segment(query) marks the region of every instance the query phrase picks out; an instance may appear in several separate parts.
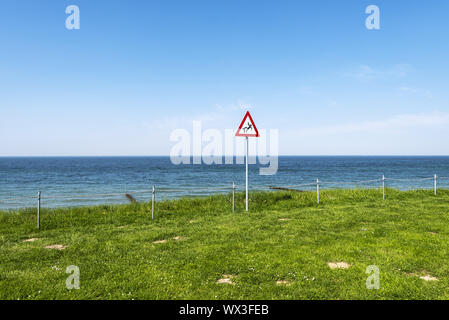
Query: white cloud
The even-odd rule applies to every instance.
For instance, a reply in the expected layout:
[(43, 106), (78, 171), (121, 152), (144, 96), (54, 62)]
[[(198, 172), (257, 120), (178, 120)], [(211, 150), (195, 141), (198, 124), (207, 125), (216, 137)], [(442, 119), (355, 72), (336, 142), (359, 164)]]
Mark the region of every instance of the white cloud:
[(399, 91), (404, 94), (411, 94), (421, 96), (423, 96), (429, 99), (432, 99), (433, 97), (433, 96), (430, 90), (423, 89), (410, 87), (406, 86), (401, 86), (400, 88), (399, 86)]
[(305, 96), (316, 96), (317, 94), (314, 88), (310, 86), (300, 86), (298, 90), (299, 94)]
[(344, 76), (349, 77), (355, 78), (361, 80), (366, 80), (388, 78), (401, 78), (405, 77), (412, 71), (412, 67), (407, 64), (397, 64), (390, 67), (384, 68), (374, 68), (368, 65), (360, 65), (357, 69), (343, 74)]
[(243, 111), (250, 110), (254, 109), (254, 105), (245, 101), (241, 100), (238, 100), (237, 103), (228, 104), (226, 105), (216, 104), (215, 106), (216, 110), (220, 112), (239, 111)]
[(163, 117), (149, 121), (142, 122), (143, 127), (154, 130), (159, 130), (165, 132), (180, 128), (188, 129), (191, 128), (193, 121), (201, 121), (205, 127), (221, 128), (228, 127), (234, 128), (236, 121), (240, 120), (243, 116), (245, 111), (250, 109), (252, 110), (255, 108), (250, 104), (240, 100), (235, 103), (229, 104), (227, 105), (217, 104), (212, 108), (210, 112), (197, 113), (193, 114)]
[(329, 135), (368, 132), (376, 133), (381, 131), (385, 132), (386, 131), (406, 128), (431, 127), (445, 126), (449, 125), (449, 113), (436, 111), (426, 114), (406, 114), (394, 116), (380, 121), (364, 121), (357, 123), (352, 123), (330, 126), (307, 128), (299, 130), (294, 133), (299, 136), (306, 136)]

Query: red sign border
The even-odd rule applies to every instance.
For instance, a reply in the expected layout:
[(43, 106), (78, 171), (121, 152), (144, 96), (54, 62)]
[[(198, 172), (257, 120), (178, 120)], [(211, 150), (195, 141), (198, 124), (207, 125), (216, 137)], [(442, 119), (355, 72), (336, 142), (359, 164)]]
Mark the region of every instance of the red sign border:
[[(247, 111), (235, 135), (235, 136), (246, 137), (259, 137), (259, 133), (257, 128), (255, 124), (249, 111)], [(240, 131), (242, 128), (244, 124), (247, 117), (249, 117), (250, 120), (256, 132), (255, 134), (248, 134), (240, 133)]]

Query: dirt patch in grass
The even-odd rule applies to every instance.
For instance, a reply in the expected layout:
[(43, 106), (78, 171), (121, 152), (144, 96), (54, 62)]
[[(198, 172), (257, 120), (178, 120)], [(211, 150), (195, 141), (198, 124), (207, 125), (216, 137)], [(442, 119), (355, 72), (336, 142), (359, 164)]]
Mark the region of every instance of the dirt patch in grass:
[(177, 241), (184, 240), (187, 238), (180, 236), (175, 236), (177, 237), (172, 238)]
[(291, 219), (285, 218), (280, 218), (279, 221), (288, 221)]
[(50, 249), (63, 250), (67, 247), (59, 244), (55, 244), (57, 245), (53, 245), (45, 246), (45, 248)]
[(236, 283), (232, 282), (233, 277), (234, 278), (236, 277), (233, 275), (223, 275), (222, 278), (217, 281), (217, 284), (230, 284), (234, 285)]
[(162, 244), (167, 242), (167, 240), (163, 239), (165, 240), (158, 240), (151, 242), (154, 244)]
[(276, 280), (276, 285), (281, 286), (290, 286), (291, 284), (291, 282), (287, 280), (278, 280), (277, 282)]
[(40, 239), (36, 238), (29, 238), (31, 239), (26, 239), (21, 242), (33, 242)]
[(435, 277), (428, 275), (424, 275), (426, 276), (421, 276), (420, 279), (422, 279), (426, 281), (439, 281), (439, 279)]
[(418, 277), (423, 280), (426, 281), (439, 281), (439, 279), (430, 275), (430, 273), (425, 270), (420, 271), (422, 272), (416, 273), (406, 273), (407, 276), (411, 276)]
[(345, 262), (328, 262), (328, 266), (332, 269), (348, 269), (350, 266), (351, 265)]

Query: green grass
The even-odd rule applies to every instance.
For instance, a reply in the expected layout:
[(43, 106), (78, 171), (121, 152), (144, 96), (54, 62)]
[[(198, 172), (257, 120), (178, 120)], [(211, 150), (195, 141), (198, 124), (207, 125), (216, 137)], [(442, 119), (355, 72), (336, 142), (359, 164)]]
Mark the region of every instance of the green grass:
[[(380, 190), (325, 190), (320, 193), (321, 203), (317, 207), (315, 192), (259, 192), (250, 194), (250, 213), (244, 211), (243, 193), (236, 196), (237, 212), (231, 213), (231, 195), (220, 195), (203, 198), (158, 202), (156, 208), (156, 219), (151, 221), (151, 203), (81, 208), (42, 209), (41, 230), (36, 230), (36, 209), (0, 213), (0, 299), (449, 299), (449, 190), (439, 190), (438, 197), (425, 190), (402, 192), (388, 188), (387, 199), (383, 202)], [(70, 265), (79, 266), (81, 287), (78, 291), (65, 289), (66, 269)], [(368, 290), (365, 285), (368, 276), (365, 272), (368, 265), (377, 265), (380, 270), (380, 290)], [(327, 263), (343, 261), (352, 265), (347, 269), (330, 269)], [(224, 274), (234, 275), (233, 284), (216, 284)], [(62, 251), (43, 248), (54, 243), (68, 246)], [(440, 281), (424, 281), (418, 277), (427, 273)], [(290, 282), (289, 286), (276, 285), (278, 279)], [(153, 241), (166, 239), (167, 243), (153, 244)], [(39, 238), (33, 242), (22, 242), (29, 238)], [(173, 240), (180, 235), (183, 240)]]

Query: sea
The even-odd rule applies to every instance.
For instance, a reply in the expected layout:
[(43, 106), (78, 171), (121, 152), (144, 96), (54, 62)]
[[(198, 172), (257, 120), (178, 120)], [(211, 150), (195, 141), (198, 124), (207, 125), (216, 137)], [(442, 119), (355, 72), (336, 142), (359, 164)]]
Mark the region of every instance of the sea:
[[(237, 191), (245, 190), (245, 164), (212, 164), (173, 164), (170, 157), (154, 156), (151, 157), (0, 157), (0, 210), (6, 210), (36, 206), (38, 190), (41, 192), (41, 205), (48, 208), (116, 204), (129, 202), (125, 194), (130, 194), (138, 201), (151, 201), (154, 185), (156, 201), (162, 199), (172, 199), (188, 196), (194, 197), (220, 193), (230, 193), (234, 182)], [(249, 190), (271, 190), (269, 186), (302, 190), (315, 190), (318, 178), (321, 189), (340, 188), (381, 188), (383, 174), (386, 186), (402, 190), (434, 188), (434, 177), (436, 173), (438, 188), (449, 188), (449, 156), (279, 156), (278, 161), (278, 171), (272, 175), (260, 175), (260, 168), (267, 165), (249, 164)]]

